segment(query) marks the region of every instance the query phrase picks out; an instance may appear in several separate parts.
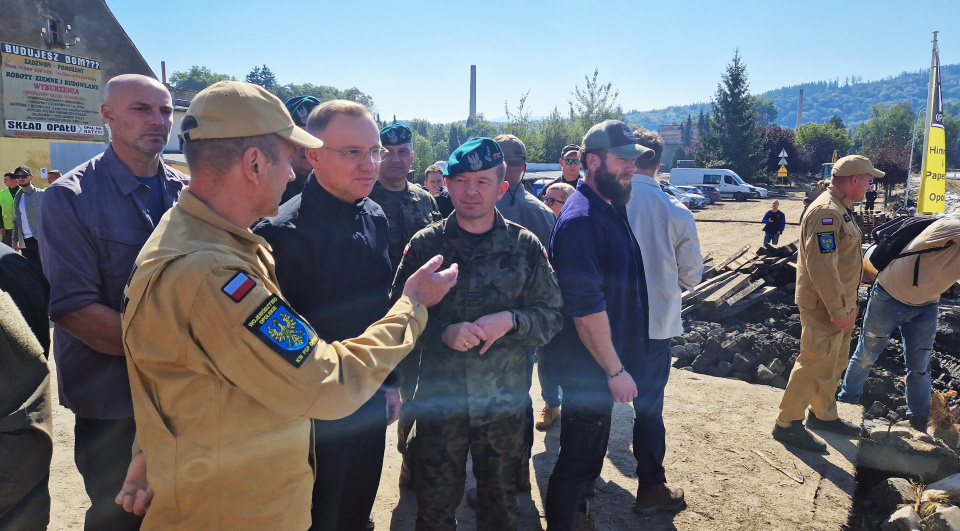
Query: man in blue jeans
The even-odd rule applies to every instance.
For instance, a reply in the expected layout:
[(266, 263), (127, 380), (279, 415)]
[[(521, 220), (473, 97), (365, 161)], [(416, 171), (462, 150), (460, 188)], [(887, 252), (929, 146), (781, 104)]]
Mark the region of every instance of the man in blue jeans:
[(914, 429), (926, 431), (930, 410), (931, 385), (930, 358), (936, 333), (940, 294), (960, 279), (960, 246), (952, 245), (960, 242), (960, 218), (946, 217), (934, 222), (904, 248), (901, 253), (948, 247), (926, 253), (907, 256), (893, 260), (879, 275), (871, 291), (856, 350), (847, 367), (838, 400), (856, 404), (862, 395), (863, 388), (871, 369), (886, 345), (892, 332), (899, 327), (902, 337), (906, 370), (906, 393), (909, 422)]
[(600, 474), (608, 445), (613, 404), (633, 402), (636, 413), (633, 447), (637, 463), (638, 490), (635, 511), (644, 515), (660, 511), (679, 512), (685, 505), (682, 489), (667, 486), (662, 462), (665, 452), (665, 433), (662, 416), (663, 394), (670, 368), (670, 340), (649, 339), (647, 288), (640, 248), (628, 222), (625, 207), (630, 197), (635, 158), (653, 158), (654, 151), (637, 144), (635, 136), (623, 122), (608, 120), (592, 127), (584, 138), (580, 158), (587, 172), (582, 185), (567, 201), (551, 238), (550, 259), (555, 268), (563, 297), (564, 327), (543, 351), (555, 358), (563, 391), (559, 456), (549, 481), (545, 510), (549, 530), (597, 529), (583, 497), (588, 487)]

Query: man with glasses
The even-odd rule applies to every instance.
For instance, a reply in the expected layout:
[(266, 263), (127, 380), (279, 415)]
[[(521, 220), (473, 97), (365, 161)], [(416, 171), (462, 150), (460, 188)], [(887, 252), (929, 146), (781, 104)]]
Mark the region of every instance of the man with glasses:
[(383, 210), (389, 222), (389, 254), (394, 270), (398, 267), (405, 246), (416, 232), (441, 218), (436, 202), (430, 193), (409, 181), (408, 176), (414, 157), (412, 130), (401, 124), (395, 124), (383, 128), (380, 132), (381, 143), (387, 152), (380, 167), (377, 181), (369, 195)]
[(15, 175), (12, 171), (4, 174), (4, 184), (7, 186), (0, 191), (0, 210), (2, 214), (3, 223), (0, 232), (2, 236), (2, 243), (8, 246), (12, 246), (13, 222), (13, 215), (14, 199), (19, 189), (19, 185)]
[[(290, 161), (296, 178), (288, 184), (281, 198), (281, 205), (303, 190), (305, 183), (313, 168), (305, 158), (305, 148), (298, 148)], [(311, 96), (298, 96), (285, 101), (285, 107), (290, 114), (295, 124), (302, 129), (305, 129), (306, 121), (311, 111), (320, 104), (319, 100)]]
[(862, 274), (861, 232), (851, 209), (854, 203), (862, 200), (874, 177), (883, 177), (885, 173), (874, 168), (870, 160), (860, 155), (851, 155), (839, 159), (833, 168), (831, 182), (827, 190), (814, 200), (803, 218), (797, 264), (796, 301), (799, 308), (801, 325), (800, 353), (792, 370), (779, 407), (779, 412), (772, 433), (774, 439), (807, 451), (822, 452), (826, 450), (826, 443), (805, 428), (830, 431), (849, 437), (858, 437), (861, 431), (860, 425), (839, 419), (835, 397), (841, 374), (846, 367), (850, 354), (851, 334), (858, 311), (858, 289)]
[[(351, 101), (334, 100), (318, 105), (305, 121), (307, 132), (324, 142), (320, 149), (305, 149), (305, 159), (313, 169), (299, 194), (281, 206), (278, 214), (261, 222), (254, 230), (272, 246), (280, 288), (286, 295), (288, 302), (313, 325), (320, 339), (329, 343), (359, 336), (370, 325), (382, 317), (389, 308), (389, 294), (394, 271), (388, 257), (387, 219), (380, 207), (367, 197), (374, 185), (384, 152), (375, 122), (367, 107)], [(339, 420), (314, 420), (317, 469), (312, 508), (313, 530), (364, 530), (375, 500), (381, 475), (386, 426), (398, 418), (399, 394), (396, 389), (380, 389), (355, 412)]]
[(14, 207), (13, 232), (12, 247), (20, 252), (37, 267), (42, 269), (42, 265), (38, 241), (39, 223), (39, 212), (40, 198), (43, 190), (32, 186), (32, 170), (26, 166), (20, 166), (13, 172), (20, 188), (14, 199)]
[(562, 148), (559, 161), (562, 171), (561, 176), (545, 185), (537, 198), (544, 200), (547, 188), (556, 183), (565, 183), (576, 188), (580, 177), (580, 171), (582, 167), (579, 153), (580, 146), (573, 144), (568, 144)]

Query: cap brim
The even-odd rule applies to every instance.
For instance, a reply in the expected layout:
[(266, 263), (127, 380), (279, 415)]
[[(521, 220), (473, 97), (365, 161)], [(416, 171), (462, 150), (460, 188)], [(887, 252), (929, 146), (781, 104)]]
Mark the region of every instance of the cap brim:
[(628, 159), (641, 158), (645, 160), (651, 159), (654, 155), (655, 152), (651, 149), (641, 146), (638, 144), (628, 144), (621, 146), (606, 148), (607, 151), (619, 157)]
[(300, 147), (315, 149), (319, 148), (323, 146), (323, 142), (299, 127), (293, 126), (292, 128), (274, 133), (283, 138)]
[(885, 176), (885, 172), (879, 170), (871, 166), (871, 170), (869, 172), (870, 175), (875, 178), (881, 178)]

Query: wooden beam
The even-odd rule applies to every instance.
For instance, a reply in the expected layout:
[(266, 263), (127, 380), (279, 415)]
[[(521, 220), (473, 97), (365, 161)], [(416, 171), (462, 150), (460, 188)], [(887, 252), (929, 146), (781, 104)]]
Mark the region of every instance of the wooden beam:
[(750, 249), (750, 246), (744, 246), (740, 250), (718, 264), (714, 265), (714, 269), (718, 271), (723, 270), (729, 264), (740, 257)]
[(751, 283), (749, 274), (740, 274), (732, 280), (724, 285), (719, 289), (703, 300), (702, 304), (708, 309), (714, 309), (720, 306), (726, 300)]

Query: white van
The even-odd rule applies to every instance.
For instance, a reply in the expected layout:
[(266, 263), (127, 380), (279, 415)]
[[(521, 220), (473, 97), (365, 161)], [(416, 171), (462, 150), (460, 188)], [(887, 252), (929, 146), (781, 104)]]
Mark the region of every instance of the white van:
[(674, 185), (691, 185), (708, 184), (717, 186), (722, 197), (731, 198), (742, 202), (748, 198), (767, 198), (767, 189), (747, 184), (732, 170), (724, 169), (684, 168), (675, 168), (670, 171), (670, 183)]

